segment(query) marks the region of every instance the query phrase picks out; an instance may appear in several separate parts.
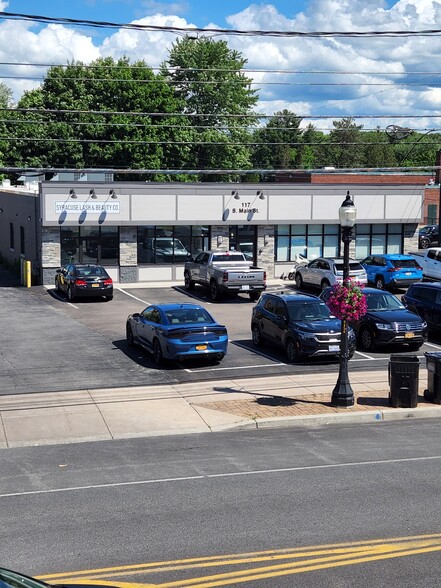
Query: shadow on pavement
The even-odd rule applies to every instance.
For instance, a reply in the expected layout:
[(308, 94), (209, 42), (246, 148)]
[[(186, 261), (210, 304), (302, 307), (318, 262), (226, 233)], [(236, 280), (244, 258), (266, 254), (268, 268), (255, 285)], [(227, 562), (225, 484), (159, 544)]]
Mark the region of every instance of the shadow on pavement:
[(0, 287), (17, 287), (21, 285), (20, 281), (20, 277), (15, 273), (0, 266)]

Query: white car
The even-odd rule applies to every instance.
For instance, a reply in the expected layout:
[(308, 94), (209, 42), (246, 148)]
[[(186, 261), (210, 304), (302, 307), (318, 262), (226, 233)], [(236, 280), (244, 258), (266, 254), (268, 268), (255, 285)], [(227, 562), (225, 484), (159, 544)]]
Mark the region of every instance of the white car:
[[(298, 267), (296, 271), (295, 278), (296, 285), (300, 289), (304, 286), (310, 286), (322, 290), (337, 283), (343, 283), (343, 258), (328, 258), (320, 257), (308, 263), (307, 265)], [(365, 270), (357, 260), (349, 259), (349, 277), (363, 285), (367, 284), (367, 275)]]

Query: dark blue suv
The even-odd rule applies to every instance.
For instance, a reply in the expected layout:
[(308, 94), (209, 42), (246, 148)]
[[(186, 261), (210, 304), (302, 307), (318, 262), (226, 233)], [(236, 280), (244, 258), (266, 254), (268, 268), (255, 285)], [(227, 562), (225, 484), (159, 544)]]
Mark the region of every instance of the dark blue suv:
[(416, 260), (411, 255), (399, 254), (375, 254), (370, 255), (360, 262), (366, 271), (369, 284), (373, 284), (376, 288), (381, 289), (387, 288), (394, 289), (408, 286), (423, 279), (423, 271)]
[(427, 282), (411, 285), (407, 291), (402, 297), (402, 301), (408, 309), (416, 313), (427, 322), (429, 329), (437, 330), (441, 330), (441, 282)]
[[(253, 343), (257, 346), (267, 343), (284, 349), (289, 362), (315, 356), (338, 356), (340, 352), (341, 330), (341, 321), (331, 314), (330, 310), (324, 302), (314, 295), (300, 292), (287, 294), (283, 293), (266, 293), (262, 294), (257, 305), (253, 307), (251, 325)], [(350, 358), (354, 355), (356, 344), (354, 329), (349, 328), (348, 346)]]

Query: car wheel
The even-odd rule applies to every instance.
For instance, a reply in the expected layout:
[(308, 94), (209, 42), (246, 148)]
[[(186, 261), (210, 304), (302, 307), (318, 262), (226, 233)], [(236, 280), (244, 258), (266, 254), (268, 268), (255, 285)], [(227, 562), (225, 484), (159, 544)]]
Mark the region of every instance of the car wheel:
[(220, 296), (219, 289), (217, 284), (215, 280), (212, 280), (210, 283), (210, 298), (212, 301), (216, 301), (219, 300)]
[(126, 340), (129, 347), (133, 347), (135, 344), (132, 328), (131, 328), (130, 324), (126, 324)]
[(255, 301), (254, 302), (258, 300), (260, 296), (259, 292), (252, 291), (248, 293), (251, 301)]
[(285, 349), (287, 358), (289, 363), (293, 363), (299, 359), (299, 355), (297, 345), (294, 339), (293, 338), (289, 338), (286, 343), (286, 345)]
[(288, 277), (288, 279), (292, 281), (293, 280), (295, 279), (295, 275), (294, 272), (289, 272)]
[(57, 293), (60, 293), (61, 291), (61, 289), (59, 281), (56, 278), (55, 282), (55, 286)]
[(153, 343), (153, 359), (155, 364), (159, 366), (163, 361), (163, 355), (160, 343), (156, 338)]
[(195, 287), (195, 282), (192, 280), (191, 279), (190, 274), (187, 270), (184, 274), (184, 278), (185, 288), (190, 291), (191, 289), (192, 291)]
[(377, 276), (375, 282), (375, 287), (378, 289), (383, 290), (385, 286), (384, 278), (380, 276)]
[(255, 323), (252, 327), (252, 340), (254, 345), (258, 347), (262, 346), (264, 342), (263, 341), (259, 326)]
[(295, 276), (296, 287), (299, 289), (302, 289), (303, 287), (303, 279), (300, 273), (297, 273)]
[(323, 279), (321, 283), (321, 291), (323, 291), (330, 286), (330, 282), (326, 279)]
[(419, 245), (421, 249), (426, 249), (430, 246), (430, 242), (429, 240), (425, 238), (421, 238), (420, 241)]
[(72, 302), (74, 299), (74, 297), (71, 286), (68, 286), (67, 291), (67, 296), (68, 300)]
[(348, 360), (352, 359), (355, 353), (355, 349), (351, 349), (353, 350), (349, 351), (348, 358)]
[(370, 328), (368, 327), (363, 327), (360, 333), (360, 346), (366, 351), (372, 351), (375, 347), (374, 337), (372, 332)]

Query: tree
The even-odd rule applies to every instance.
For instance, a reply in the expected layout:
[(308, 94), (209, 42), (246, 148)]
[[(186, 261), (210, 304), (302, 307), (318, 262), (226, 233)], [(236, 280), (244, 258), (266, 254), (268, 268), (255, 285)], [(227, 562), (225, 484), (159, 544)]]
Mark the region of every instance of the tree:
[(283, 110), (275, 113), (273, 118), (263, 128), (256, 130), (253, 137), (253, 141), (256, 145), (252, 157), (254, 167), (268, 169), (287, 169), (295, 167), (300, 158), (301, 148), (301, 131), (299, 128), (302, 119), (293, 113), (287, 110)]
[(337, 121), (333, 121), (334, 129), (330, 131), (328, 138), (329, 143), (326, 152), (328, 162), (325, 164), (341, 168), (361, 167), (364, 163), (364, 153), (363, 146), (358, 144), (362, 142), (361, 133), (362, 125), (357, 126), (352, 118), (347, 117)]
[(225, 181), (226, 177), (203, 175), (203, 169), (242, 169), (250, 166), (250, 129), (256, 121), (251, 112), (258, 99), (254, 90), (250, 89), (251, 79), (246, 77), (241, 71), (247, 61), (238, 52), (230, 49), (225, 41), (216, 41), (207, 37), (194, 38), (187, 36), (177, 40), (171, 49), (168, 58), (162, 67), (163, 74), (173, 87), (178, 100), (184, 103), (184, 112), (188, 117), (188, 123), (192, 128), (192, 136), (194, 143), (191, 149), (191, 160), (194, 168), (201, 170), (200, 179), (211, 181)]
[(393, 167), (397, 165), (397, 160), (394, 151), (394, 149), (385, 133), (379, 129), (375, 131), (365, 131), (362, 133), (363, 143), (368, 143), (364, 145), (364, 158), (365, 166), (375, 168)]
[[(80, 62), (50, 68), (41, 88), (25, 93), (18, 107), (36, 110), (26, 114), (27, 121), (21, 124), (21, 140), (16, 147), (17, 158), (22, 164), (55, 167), (90, 167), (139, 169), (144, 168), (157, 169), (174, 167), (178, 161), (180, 166), (185, 167), (187, 148), (182, 144), (190, 138), (185, 129), (185, 119), (178, 114), (182, 107), (171, 88), (162, 75), (156, 75), (142, 60), (132, 64), (125, 58), (115, 61), (111, 58), (97, 59), (87, 66)], [(143, 179), (160, 179), (157, 175)]]

